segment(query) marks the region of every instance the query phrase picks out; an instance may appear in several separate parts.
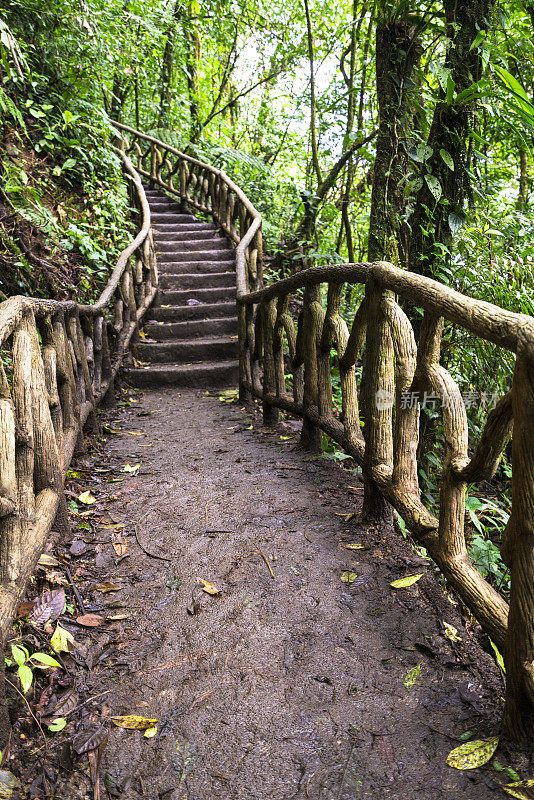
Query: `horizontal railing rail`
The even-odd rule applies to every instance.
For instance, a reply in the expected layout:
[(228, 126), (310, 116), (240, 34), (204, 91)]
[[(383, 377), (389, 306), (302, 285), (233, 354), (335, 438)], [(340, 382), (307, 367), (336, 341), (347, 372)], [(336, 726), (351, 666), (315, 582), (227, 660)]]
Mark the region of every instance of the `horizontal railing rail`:
[(16, 610), (53, 524), (66, 525), (64, 482), (67, 470), (78, 444), (82, 448), (84, 426), (97, 431), (96, 408), (112, 399), (115, 378), (130, 344), (136, 340), (140, 322), (155, 296), (158, 284), (158, 274), (151, 229), (150, 210), (140, 178), (128, 157), (118, 150), (123, 163), (131, 209), (137, 233), (131, 244), (122, 252), (103, 292), (94, 305), (17, 296), (0, 303), (0, 623), (4, 643)]

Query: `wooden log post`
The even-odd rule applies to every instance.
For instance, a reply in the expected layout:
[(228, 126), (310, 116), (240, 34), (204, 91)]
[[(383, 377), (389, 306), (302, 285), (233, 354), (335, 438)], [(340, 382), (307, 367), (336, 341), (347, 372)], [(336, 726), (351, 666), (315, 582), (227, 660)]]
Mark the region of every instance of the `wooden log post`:
[(304, 366), (304, 387), (303, 396), (304, 416), (299, 445), (304, 449), (312, 451), (320, 451), (322, 435), (320, 428), (315, 425), (306, 414), (306, 410), (318, 407), (318, 379), (317, 356), (321, 337), (324, 318), (324, 310), (320, 301), (320, 284), (314, 284), (305, 288), (304, 297), (304, 306), (302, 314), (302, 330), (301, 343)]
[(394, 403), (394, 374), (392, 341), (383, 307), (388, 294), (373, 278), (369, 277), (366, 284), (365, 294), (366, 300), (367, 330), (362, 384), (365, 450), (364, 469), (364, 487), (363, 518), (370, 522), (385, 522), (391, 518), (391, 508), (379, 488), (380, 484), (387, 483), (392, 480), (393, 468), (392, 414)]
[(512, 445), (512, 511), (507, 533), (507, 547), (511, 572), (511, 592), (505, 652), (506, 680), (506, 697), (502, 729), (504, 736), (531, 751), (534, 749), (534, 341), (532, 337), (523, 336), (520, 331), (513, 383), (513, 405), (514, 425)]
[(266, 396), (271, 396), (275, 394), (276, 384), (275, 366), (273, 346), (274, 329), (276, 321), (276, 300), (272, 299), (263, 303), (261, 309), (263, 336), (263, 424), (268, 426), (276, 424), (279, 418), (279, 412), (273, 405), (265, 400)]

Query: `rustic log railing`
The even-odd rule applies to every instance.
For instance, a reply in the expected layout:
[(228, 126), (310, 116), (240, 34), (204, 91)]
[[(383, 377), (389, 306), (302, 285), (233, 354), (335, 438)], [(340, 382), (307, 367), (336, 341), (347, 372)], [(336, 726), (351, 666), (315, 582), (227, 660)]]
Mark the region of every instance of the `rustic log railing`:
[[(362, 466), (365, 482), (364, 510), (371, 511), (386, 500), (398, 511), (415, 540), (425, 547), (448, 581), (497, 646), (504, 649), (507, 681), (504, 730), (512, 739), (534, 742), (534, 319), (461, 294), (433, 280), (400, 270), (385, 262), (313, 267), (265, 288), (262, 279), (261, 216), (227, 175), (149, 136), (119, 124), (125, 151), (135, 157), (138, 171), (183, 204), (211, 216), (236, 245), (240, 398), (260, 398), (266, 425), (276, 422), (279, 408), (303, 419), (302, 444), (314, 444), (323, 430)], [(469, 453), (467, 414), (459, 387), (439, 361), (444, 320), (516, 354), (513, 386), (489, 413), (475, 452)], [(464, 529), (466, 486), (492, 478), (512, 434), (512, 514), (503, 535), (502, 556), (511, 571), (510, 605), (482, 576), (469, 557)], [(419, 437), (420, 402), (425, 396), (440, 409), (444, 440), (438, 517), (423, 504), (419, 486), (417, 454)], [(349, 329), (340, 313), (343, 284), (365, 285), (365, 296)], [(331, 371), (332, 349), (340, 369), (341, 411), (334, 409)], [(418, 342), (401, 302), (424, 312)], [(298, 291), (300, 308), (297, 321), (290, 310), (290, 298)], [(292, 393), (286, 391), (286, 364), (292, 373)], [(322, 303), (321, 284), (326, 287), (326, 309)], [(361, 368), (359, 392), (356, 367)]]
[(100, 298), (94, 305), (80, 305), (73, 301), (62, 302), (17, 296), (0, 303), (0, 626), (3, 643), (14, 615), (52, 526), (64, 524), (66, 512), (64, 482), (67, 470), (77, 446), (82, 447), (84, 427), (99, 429), (95, 412), (98, 405), (112, 399), (115, 377), (130, 343), (136, 340), (139, 325), (157, 290), (158, 276), (150, 222), (150, 211), (141, 181), (129, 159), (121, 152), (131, 208), (138, 233), (121, 255)]

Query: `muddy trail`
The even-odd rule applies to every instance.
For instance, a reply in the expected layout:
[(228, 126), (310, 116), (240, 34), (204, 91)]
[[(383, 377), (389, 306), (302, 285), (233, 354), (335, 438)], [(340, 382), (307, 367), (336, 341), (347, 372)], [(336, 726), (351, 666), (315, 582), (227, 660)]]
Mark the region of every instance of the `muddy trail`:
[[(85, 597), (85, 610), (115, 619), (94, 628), (64, 624), (85, 648), (74, 683), (82, 698), (97, 698), (72, 717), (58, 739), (65, 743), (50, 753), (45, 778), (34, 768), (35, 798), (49, 775), (58, 799), (93, 798), (87, 756), (68, 756), (68, 740), (116, 715), (138, 715), (158, 721), (154, 737), (106, 723), (107, 741), (99, 766), (101, 797), (156, 800), (286, 800), (363, 798), (481, 800), (502, 796), (497, 773), (491, 766), (460, 772), (446, 765), (446, 756), (468, 730), (481, 737), (496, 734), (502, 683), (494, 662), (475, 642), (454, 605), (437, 583), (431, 568), (395, 531), (367, 529), (358, 522), (363, 490), (358, 474), (297, 450), (296, 422), (287, 421), (272, 429), (262, 428), (259, 414), (201, 393), (138, 393), (132, 406), (108, 412), (108, 440), (95, 459), (81, 457), (77, 469), (89, 469), (85, 487), (98, 499), (70, 544), (71, 568)], [(412, 587), (396, 591), (389, 584), (402, 576), (425, 572)], [(462, 641), (454, 642), (445, 636), (444, 621), (455, 627)], [(212, 585), (218, 594), (204, 592), (199, 578)]]

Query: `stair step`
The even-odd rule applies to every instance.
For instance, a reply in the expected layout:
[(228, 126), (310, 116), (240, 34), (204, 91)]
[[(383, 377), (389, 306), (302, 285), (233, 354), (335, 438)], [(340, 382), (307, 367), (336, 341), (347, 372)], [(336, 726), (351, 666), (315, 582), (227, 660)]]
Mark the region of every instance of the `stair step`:
[(168, 364), (199, 362), (218, 359), (225, 360), (238, 357), (238, 344), (236, 338), (231, 338), (227, 336), (180, 341), (154, 342), (139, 342), (135, 348), (135, 355), (137, 359), (154, 363), (170, 363)]
[(234, 252), (227, 241), (221, 239), (197, 240), (175, 241), (177, 240), (166, 241), (158, 238), (156, 241), (156, 248), (158, 252), (164, 254), (192, 252), (197, 253), (225, 253), (233, 256)]
[(160, 211), (151, 209), (151, 218), (154, 223), (166, 223), (181, 224), (194, 225), (198, 224), (193, 216), (189, 214), (185, 214), (173, 211)]
[(154, 307), (166, 305), (177, 306), (188, 305), (188, 300), (192, 299), (200, 301), (202, 303), (218, 303), (235, 300), (236, 290), (234, 285), (228, 286), (212, 286), (197, 288), (166, 290), (159, 290), (156, 299), (156, 303)]
[(185, 305), (161, 306), (150, 309), (148, 321), (174, 321), (178, 322), (183, 320), (202, 319), (206, 320), (210, 319), (236, 316), (236, 302), (222, 302), (220, 303), (202, 303), (199, 305)]
[(227, 272), (219, 272), (207, 273), (203, 272), (193, 273), (160, 273), (160, 280), (159, 285), (161, 290), (180, 290), (215, 287), (232, 287), (235, 293), (235, 282), (236, 284), (235, 272), (231, 271)]
[(234, 283), (235, 281), (234, 261), (207, 261), (199, 260), (183, 262), (161, 262), (158, 258), (158, 267), (161, 274), (177, 275), (183, 273), (212, 273), (210, 272), (219, 273), (224, 270), (234, 273)]
[(171, 339), (182, 339), (203, 338), (211, 336), (228, 335), (237, 335), (237, 317), (229, 317), (227, 318), (219, 318), (173, 322), (154, 322), (148, 321), (146, 324), (146, 329), (148, 336), (156, 341), (167, 341)]
[(223, 388), (236, 385), (238, 378), (238, 361), (224, 361), (222, 362), (206, 362), (192, 365), (168, 366), (154, 365), (148, 368), (134, 369), (125, 370), (125, 377), (130, 384), (141, 387), (162, 386), (173, 386), (183, 388)]
[(191, 230), (179, 231), (174, 229), (167, 231), (160, 231), (154, 230), (154, 239), (156, 244), (170, 242), (196, 242), (219, 241), (219, 236), (217, 230)]
[(236, 259), (234, 253), (230, 250), (207, 249), (191, 252), (184, 250), (179, 250), (176, 245), (173, 245), (173, 251), (158, 252), (158, 262), (165, 264), (170, 263), (193, 262), (215, 262), (219, 261), (224, 262), (232, 262)]
[(210, 223), (196, 221), (194, 224), (190, 223), (157, 223), (152, 219), (152, 226), (156, 234), (169, 232), (184, 233), (190, 232), (209, 231), (216, 233), (218, 233), (218, 229), (214, 224)]

